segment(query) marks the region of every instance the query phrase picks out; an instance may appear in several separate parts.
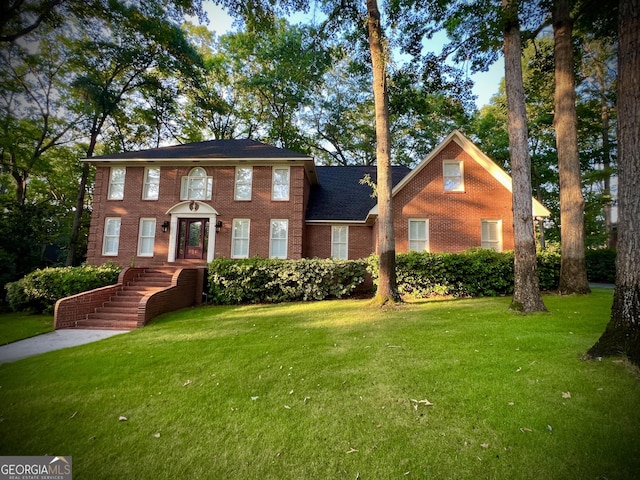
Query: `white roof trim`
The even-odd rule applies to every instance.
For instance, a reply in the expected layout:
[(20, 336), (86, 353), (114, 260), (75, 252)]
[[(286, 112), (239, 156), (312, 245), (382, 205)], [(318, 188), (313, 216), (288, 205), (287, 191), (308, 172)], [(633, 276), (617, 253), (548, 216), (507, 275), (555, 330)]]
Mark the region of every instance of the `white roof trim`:
[(334, 225), (338, 224), (345, 225), (365, 225), (367, 221), (359, 220), (332, 220), (328, 219), (326, 220), (305, 220), (305, 224), (316, 225)]

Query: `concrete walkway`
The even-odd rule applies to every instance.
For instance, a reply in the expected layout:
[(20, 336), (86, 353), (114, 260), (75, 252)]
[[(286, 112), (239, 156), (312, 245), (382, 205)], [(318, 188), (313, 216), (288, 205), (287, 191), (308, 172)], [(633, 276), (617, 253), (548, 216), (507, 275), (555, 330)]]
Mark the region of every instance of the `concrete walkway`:
[(71, 329), (61, 329), (1, 346), (0, 347), (0, 364), (14, 361), (47, 352), (75, 346), (93, 342), (119, 334), (125, 333), (131, 330), (93, 330)]

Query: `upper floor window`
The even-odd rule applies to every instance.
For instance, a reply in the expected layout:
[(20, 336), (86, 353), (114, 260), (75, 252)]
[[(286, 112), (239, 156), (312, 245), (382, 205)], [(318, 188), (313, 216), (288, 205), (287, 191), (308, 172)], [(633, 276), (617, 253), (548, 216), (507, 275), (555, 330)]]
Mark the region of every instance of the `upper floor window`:
[(146, 167), (145, 170), (143, 190), (143, 200), (157, 200), (159, 195), (160, 169), (159, 167)]
[(249, 245), (250, 223), (250, 219), (234, 219), (232, 229), (232, 248), (231, 254), (232, 258), (248, 258), (249, 252)]
[(212, 177), (207, 176), (205, 168), (197, 167), (191, 170), (188, 176), (183, 176), (181, 186), (181, 200), (210, 200), (212, 191)]
[(409, 251), (429, 251), (429, 246), (428, 219), (409, 219)]
[(107, 217), (105, 220), (102, 255), (117, 256), (118, 254), (121, 219), (118, 217)]
[(344, 260), (348, 260), (348, 226), (332, 226), (332, 231), (331, 254), (332, 258)]
[(273, 167), (272, 184), (272, 200), (289, 200), (290, 180), (290, 171), (289, 167)]
[(138, 256), (153, 256), (154, 251), (154, 247), (156, 223), (156, 218), (142, 218), (140, 220), (138, 244)]
[(502, 220), (483, 219), (481, 222), (481, 244), (482, 248), (492, 249), (498, 252), (502, 251)]
[(445, 160), (443, 163), (443, 177), (444, 189), (445, 191), (460, 192), (464, 192), (463, 162), (455, 160)]
[(125, 167), (112, 167), (110, 170), (110, 177), (108, 193), (108, 199), (113, 200), (122, 200), (124, 197), (124, 192), (126, 169)]
[(252, 188), (252, 175), (253, 171), (252, 167), (236, 167), (235, 176), (235, 200), (251, 200)]
[(288, 228), (288, 220), (284, 219), (279, 219), (275, 220), (271, 220), (270, 237), (270, 258), (287, 258)]

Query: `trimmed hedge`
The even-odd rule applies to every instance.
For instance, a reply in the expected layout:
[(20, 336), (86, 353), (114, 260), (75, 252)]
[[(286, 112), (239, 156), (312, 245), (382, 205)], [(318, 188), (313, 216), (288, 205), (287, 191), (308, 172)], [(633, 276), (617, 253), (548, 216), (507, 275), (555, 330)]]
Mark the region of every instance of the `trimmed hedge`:
[(328, 259), (312, 259), (286, 260), (257, 258), (237, 260), (223, 259), (213, 259), (208, 265), (209, 301), (218, 304), (268, 303), (297, 301), (320, 300), (331, 298), (339, 298), (350, 295), (364, 282), (366, 274), (366, 260), (341, 261)]
[[(512, 251), (499, 253), (488, 249), (474, 249), (461, 253), (439, 253), (413, 252), (397, 254), (396, 259), (398, 288), (400, 293), (419, 298), (438, 296), (473, 297), (507, 295), (513, 293), (514, 276), (513, 269), (514, 255)], [(537, 254), (540, 285), (541, 290), (554, 290), (558, 286), (560, 266), (560, 255), (552, 252), (541, 252)], [(378, 259), (375, 255), (368, 258), (368, 271), (377, 283), (378, 271)]]
[(13, 311), (23, 311), (30, 310), (38, 312), (52, 313), (57, 300), (72, 295), (97, 288), (117, 283), (121, 267), (111, 264), (99, 266), (61, 267), (35, 270), (19, 280), (6, 285), (7, 299)]

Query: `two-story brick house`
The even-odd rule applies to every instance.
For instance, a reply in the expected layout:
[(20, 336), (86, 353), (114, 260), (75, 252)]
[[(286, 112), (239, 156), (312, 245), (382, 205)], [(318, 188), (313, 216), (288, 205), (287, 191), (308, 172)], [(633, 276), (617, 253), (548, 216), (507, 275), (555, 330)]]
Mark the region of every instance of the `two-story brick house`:
[[(245, 258), (254, 256), (288, 258), (316, 257), (362, 258), (376, 251), (377, 210), (371, 187), (361, 180), (368, 174), (375, 181), (375, 167), (316, 166), (310, 157), (250, 140), (216, 140), (190, 144), (88, 158), (97, 167), (87, 261), (95, 265), (110, 261), (126, 266), (202, 265), (216, 257)], [(397, 252), (417, 250), (457, 252), (479, 246), (501, 250), (513, 249), (513, 237), (510, 177), (458, 131), (454, 131), (415, 168), (393, 167), (394, 190), (393, 195)], [(550, 213), (534, 199), (532, 216), (545, 216)]]
[[(55, 328), (83, 327), (98, 328), (133, 328), (141, 326), (160, 313), (202, 302), (205, 265), (214, 258), (274, 257), (296, 259), (306, 257), (350, 259), (366, 257), (377, 249), (377, 207), (367, 175), (375, 183), (376, 167), (316, 166), (311, 157), (251, 140), (218, 140), (96, 157), (85, 160), (97, 166), (88, 249), (89, 264), (111, 262), (124, 266), (118, 284), (60, 300), (55, 309)], [(458, 131), (454, 131), (415, 168), (393, 167), (394, 225), (397, 251), (459, 252), (476, 246), (502, 250), (513, 249), (511, 178)], [(532, 216), (546, 216), (550, 213), (534, 198)]]

